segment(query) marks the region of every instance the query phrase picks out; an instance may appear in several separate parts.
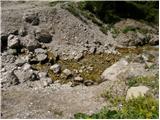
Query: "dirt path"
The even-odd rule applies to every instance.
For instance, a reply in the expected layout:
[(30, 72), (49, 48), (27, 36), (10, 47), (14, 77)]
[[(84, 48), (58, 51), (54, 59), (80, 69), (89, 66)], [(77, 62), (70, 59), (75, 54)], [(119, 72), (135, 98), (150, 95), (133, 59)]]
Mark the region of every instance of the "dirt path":
[(89, 87), (83, 86), (70, 87), (69, 84), (62, 85), (56, 84), (55, 83), (52, 87), (48, 88), (35, 90), (36, 89), (22, 89), (22, 87), (14, 87), (2, 92), (2, 118), (73, 118), (73, 115), (78, 112), (93, 113), (97, 111), (101, 108), (107, 104), (100, 96), (104, 88), (103, 88), (99, 86), (93, 86)]

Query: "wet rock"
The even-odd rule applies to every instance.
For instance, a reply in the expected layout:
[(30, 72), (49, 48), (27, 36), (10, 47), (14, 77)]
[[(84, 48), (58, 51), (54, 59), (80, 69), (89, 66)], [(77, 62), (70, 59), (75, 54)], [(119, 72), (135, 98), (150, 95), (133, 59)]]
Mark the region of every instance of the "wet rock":
[(39, 62), (41, 62), (47, 59), (47, 55), (45, 54), (37, 54), (37, 56), (36, 57)]
[(52, 37), (48, 31), (43, 29), (39, 29), (41, 28), (37, 29), (35, 32), (35, 36), (37, 36), (35, 38), (40, 42), (44, 43), (48, 43), (52, 41)]
[(55, 64), (50, 67), (50, 68), (53, 72), (57, 74), (58, 73), (61, 71), (61, 66), (59, 64)]
[(152, 45), (159, 45), (159, 36), (158, 35), (154, 35), (149, 41), (149, 44)]
[(85, 80), (84, 83), (85, 86), (90, 86), (94, 84), (95, 83), (91, 80)]
[(34, 35), (28, 34), (30, 35), (28, 35), (23, 38), (21, 42), (22, 42), (22, 45), (26, 47), (29, 51), (33, 51), (35, 49), (40, 47), (40, 43), (36, 40), (35, 39)]
[(26, 13), (25, 13), (23, 17), (24, 21), (33, 25), (38, 25), (40, 21), (38, 15), (38, 13), (28, 12)]
[(37, 54), (46, 54), (47, 52), (47, 51), (41, 48), (38, 48), (33, 51)]
[(132, 99), (133, 97), (144, 96), (147, 92), (149, 89), (148, 87), (144, 86), (138, 86), (136, 87), (132, 87), (128, 89), (126, 97), (127, 101), (128, 99)]
[(8, 36), (8, 47), (11, 48), (15, 48), (19, 47), (20, 43), (20, 41), (18, 37), (14, 35), (12, 35), (12, 34)]
[(74, 78), (74, 81), (79, 82), (83, 82), (84, 79), (82, 77), (78, 76)]

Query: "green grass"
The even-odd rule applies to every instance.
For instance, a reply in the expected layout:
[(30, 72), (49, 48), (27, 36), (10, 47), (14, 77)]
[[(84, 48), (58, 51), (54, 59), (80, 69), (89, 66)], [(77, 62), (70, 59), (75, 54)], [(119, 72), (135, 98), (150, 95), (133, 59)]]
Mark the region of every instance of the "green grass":
[(151, 96), (147, 96), (143, 97), (140, 96), (140, 97), (126, 101), (125, 100), (121, 102), (122, 106), (120, 107), (115, 108), (117, 109), (112, 110), (106, 107), (102, 108), (100, 111), (100, 112), (92, 114), (93, 115), (88, 115), (84, 113), (78, 113), (73, 116), (77, 119), (158, 119), (159, 117), (159, 113), (158, 109), (159, 105), (158, 100), (157, 100)]

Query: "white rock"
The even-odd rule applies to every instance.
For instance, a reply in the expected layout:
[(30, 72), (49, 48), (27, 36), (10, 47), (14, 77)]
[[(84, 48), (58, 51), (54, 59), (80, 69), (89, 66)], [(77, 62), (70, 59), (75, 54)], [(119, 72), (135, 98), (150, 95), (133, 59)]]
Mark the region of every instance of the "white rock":
[(132, 77), (141, 76), (145, 76), (146, 74), (146, 72), (145, 65), (141, 63), (134, 62), (128, 63), (125, 59), (121, 59), (121, 60), (111, 66), (104, 71), (101, 76), (102, 80), (114, 80), (123, 79), (127, 79)]
[(128, 63), (125, 59), (121, 59), (121, 60), (114, 64), (110, 67), (108, 68), (102, 73), (101, 78), (104, 80), (117, 80), (117, 77), (120, 73), (124, 71), (125, 73)]
[(55, 64), (49, 68), (55, 73), (59, 73), (61, 70), (61, 66), (59, 64)]
[(23, 70), (27, 70), (31, 68), (31, 65), (27, 63), (26, 62), (23, 66)]
[(47, 73), (45, 72), (42, 72), (38, 73), (38, 74), (40, 78), (44, 78), (47, 77)]
[(67, 76), (73, 75), (72, 74), (71, 70), (67, 69), (65, 69), (64, 71), (63, 69), (63, 73)]
[(78, 76), (74, 78), (74, 81), (81, 82), (83, 81), (83, 78), (79, 76)]
[(46, 54), (47, 52), (47, 51), (41, 48), (38, 48), (33, 51), (37, 54)]
[(38, 54), (36, 57), (38, 61), (41, 61), (39, 62), (46, 60), (47, 59), (47, 55), (45, 54)]
[(147, 92), (149, 89), (148, 87), (144, 86), (139, 86), (135, 87), (132, 87), (128, 89), (126, 97), (127, 100), (130, 99), (134, 98), (132, 97), (137, 97), (141, 95), (142, 96), (144, 96)]

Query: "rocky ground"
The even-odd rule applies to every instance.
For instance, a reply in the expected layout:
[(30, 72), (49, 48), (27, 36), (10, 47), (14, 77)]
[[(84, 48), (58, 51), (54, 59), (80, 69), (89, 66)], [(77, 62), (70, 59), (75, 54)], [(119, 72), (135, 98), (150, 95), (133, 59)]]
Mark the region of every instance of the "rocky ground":
[[(26, 2), (22, 1), (12, 2), (1, 2), (2, 7), (1, 50), (1, 93), (2, 97), (1, 106), (1, 118), (74, 118), (74, 114), (81, 112), (91, 114), (98, 111), (105, 106), (111, 106), (111, 103), (102, 97), (102, 95), (105, 91), (109, 91), (114, 97), (122, 96), (126, 96), (126, 100), (133, 96), (137, 97), (140, 92), (142, 96), (150, 92), (157, 100), (159, 97), (158, 88), (154, 88), (149, 85), (151, 82), (154, 85), (158, 84), (157, 78), (159, 69), (159, 62), (158, 58), (159, 54), (159, 46), (158, 29), (156, 26), (152, 26), (130, 19), (123, 20), (117, 23), (105, 34), (99, 29), (99, 27), (90, 20), (83, 18), (88, 22), (86, 23), (62, 7), (69, 2), (60, 3), (50, 6), (49, 2)], [(128, 83), (129, 80), (137, 77), (154, 78), (150, 80), (148, 84), (139, 84), (136, 86), (131, 86)]]

